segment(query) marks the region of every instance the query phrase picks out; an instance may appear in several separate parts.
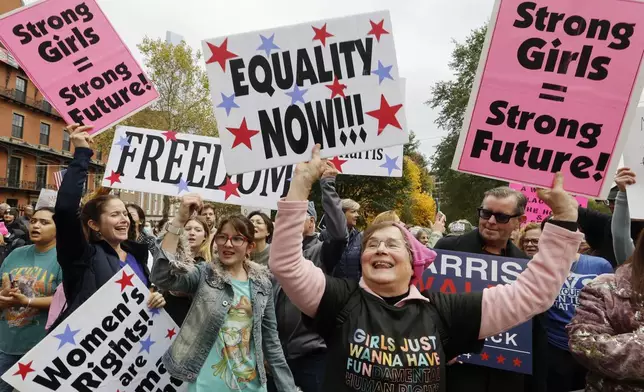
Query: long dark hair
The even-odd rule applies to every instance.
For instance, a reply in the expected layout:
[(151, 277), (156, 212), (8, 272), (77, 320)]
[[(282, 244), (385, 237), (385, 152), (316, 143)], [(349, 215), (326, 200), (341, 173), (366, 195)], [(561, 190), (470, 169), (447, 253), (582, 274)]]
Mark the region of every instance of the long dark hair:
[(631, 284), (633, 293), (636, 298), (640, 295), (644, 296), (644, 230), (639, 234), (635, 249), (633, 253), (626, 263), (631, 265), (632, 271)]
[(269, 216), (264, 213), (260, 211), (252, 211), (248, 216), (248, 220), (252, 219), (252, 217), (257, 216), (261, 217), (267, 227), (268, 237), (267, 235), (266, 241), (267, 243), (271, 243), (272, 238), (274, 231), (274, 225), (272, 221)]
[[(83, 231), (88, 242), (93, 243), (102, 241), (102, 237), (96, 232), (89, 227), (89, 221), (91, 220), (99, 223), (101, 214), (105, 212), (105, 207), (109, 201), (116, 199), (120, 200), (120, 198), (114, 195), (107, 194), (105, 195), (100, 195), (87, 201), (81, 210), (81, 215), (80, 215)], [(128, 211), (128, 217), (130, 221), (130, 224), (128, 232), (128, 240), (136, 240), (136, 231), (135, 224), (131, 216)]]
[(126, 209), (132, 208), (136, 210), (139, 218), (139, 222), (134, 222), (142, 229), (145, 225), (146, 219), (145, 214), (143, 210), (139, 205), (133, 203), (129, 203), (127, 204), (126, 205)]

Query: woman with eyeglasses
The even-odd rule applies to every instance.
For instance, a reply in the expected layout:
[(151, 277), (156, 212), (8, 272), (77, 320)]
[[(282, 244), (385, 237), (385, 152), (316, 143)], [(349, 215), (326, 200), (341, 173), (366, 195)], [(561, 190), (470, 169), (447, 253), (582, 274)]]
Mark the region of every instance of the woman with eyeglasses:
[(520, 250), (524, 252), (527, 256), (531, 258), (538, 252), (539, 248), (539, 238), (541, 235), (541, 224), (532, 222), (526, 225), (521, 231), (518, 242), (518, 246)]
[(319, 154), (320, 148), (319, 144), (313, 150), (311, 162), (298, 164), (286, 199), (279, 202), (269, 266), (289, 298), (307, 317), (307, 323), (325, 338), (328, 348), (328, 359), (324, 387), (324, 391), (343, 392), (382, 388), (399, 391), (433, 391), (442, 392), (446, 390), (446, 362), (460, 354), (479, 351), (486, 337), (497, 335), (548, 309), (556, 297), (568, 271), (581, 237), (576, 231), (577, 201), (563, 190), (563, 176), (558, 172), (553, 190), (540, 190), (539, 195), (555, 213), (556, 220), (546, 225), (542, 238), (543, 249), (532, 260), (514, 283), (485, 289), (482, 293), (448, 294), (433, 292), (420, 293), (411, 282), (432, 262), (436, 254), (418, 242), (411, 233), (399, 224), (388, 222), (369, 227), (365, 232), (360, 260), (362, 275), (360, 282), (328, 276), (303, 257), (301, 246), (302, 234), (310, 190), (323, 173), (325, 165)]
[(222, 219), (213, 238), (218, 248), (218, 255), (212, 262), (195, 265), (185, 254), (177, 251), (187, 223), (203, 206), (201, 196), (191, 193), (182, 198), (178, 214), (166, 227), (167, 232), (161, 243), (161, 248), (152, 270), (152, 280), (162, 289), (188, 293), (194, 296), (193, 303), (175, 340), (163, 357), (163, 363), (172, 376), (189, 383), (188, 392), (223, 391), (240, 391), (267, 392), (265, 362), (280, 392), (296, 391), (291, 372), (287, 365), (278, 336), (272, 291), (271, 277), (267, 267), (251, 261), (250, 256), (255, 247), (254, 237), (255, 228), (249, 219), (241, 215), (235, 215)]

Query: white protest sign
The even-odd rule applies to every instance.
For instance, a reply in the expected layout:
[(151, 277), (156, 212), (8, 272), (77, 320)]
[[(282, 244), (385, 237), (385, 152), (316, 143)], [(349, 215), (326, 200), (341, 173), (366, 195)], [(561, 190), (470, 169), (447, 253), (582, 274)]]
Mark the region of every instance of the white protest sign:
[(403, 144), (408, 141), (405, 119), (404, 99), (400, 88), (391, 20), (388, 12), (384, 11), (341, 18), (324, 20), (262, 31), (209, 39), (202, 43), (213, 103), (222, 141), (223, 153), (230, 174), (235, 174), (288, 165), (307, 160), (315, 143), (322, 144), (322, 157), (331, 157)]
[(155, 193), (172, 196), (180, 196), (192, 192), (199, 193), (204, 199), (223, 203), (254, 206), (277, 209), (277, 201), (286, 195), (293, 171), (292, 166), (266, 169), (252, 173), (241, 174), (231, 177), (227, 175), (227, 168), (224, 164), (220, 142), (217, 138), (188, 134), (181, 134), (170, 131), (163, 132), (155, 130), (130, 127), (118, 127), (115, 133), (114, 143), (111, 149), (102, 186), (127, 190)]
[(165, 311), (146, 307), (149, 291), (128, 265), (107, 282), (89, 299), (4, 374), (1, 378), (19, 391), (31, 392), (72, 391), (160, 391), (172, 392), (187, 391), (187, 384), (170, 376), (160, 360), (176, 337), (179, 328)]
[(330, 160), (342, 174), (368, 176), (401, 177), (403, 173), (403, 145), (395, 146), (345, 155), (339, 157), (335, 157)]
[(35, 209), (37, 210), (41, 208), (46, 207), (54, 208), (56, 203), (57, 197), (57, 191), (52, 190), (48, 189), (41, 189), (37, 203)]
[(638, 107), (636, 113), (635, 117), (632, 123), (627, 143), (623, 154), (624, 166), (631, 168), (636, 174), (637, 184), (627, 187), (628, 204), (630, 215), (632, 219), (644, 219), (644, 204), (640, 201), (644, 200), (644, 107)]

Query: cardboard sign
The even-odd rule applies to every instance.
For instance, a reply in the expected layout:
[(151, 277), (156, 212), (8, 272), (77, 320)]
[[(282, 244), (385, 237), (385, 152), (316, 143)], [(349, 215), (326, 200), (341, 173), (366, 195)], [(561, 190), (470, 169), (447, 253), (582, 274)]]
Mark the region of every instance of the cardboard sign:
[[(526, 223), (533, 222), (540, 223), (552, 213), (551, 209), (541, 200), (539, 198), (537, 194), (537, 188), (515, 183), (510, 183), (509, 187), (523, 193), (526, 197), (528, 201), (525, 212), (526, 218)], [(588, 199), (577, 196), (577, 201), (581, 207), (587, 207), (588, 203)]]
[[(528, 260), (509, 258), (497, 256), (440, 250), (434, 249), (438, 254), (437, 258), (423, 274), (422, 281), (417, 283), (419, 290), (439, 291), (445, 293), (481, 292), (486, 288), (501, 284), (509, 284), (516, 280), (523, 270), (527, 268)], [(495, 337), (487, 338), (482, 353), (462, 354), (458, 359), (463, 362), (510, 371), (526, 374), (532, 374), (532, 321), (529, 321)]]
[(52, 190), (48, 189), (41, 189), (38, 200), (36, 205), (35, 210), (45, 207), (55, 208), (57, 197), (57, 191)]
[(644, 203), (640, 202), (644, 199), (644, 107), (639, 107), (634, 120), (631, 125), (631, 129), (629, 135), (628, 142), (624, 151), (624, 162), (625, 166), (631, 168), (636, 174), (636, 184), (627, 187), (626, 189), (629, 202), (628, 206), (631, 219), (644, 219)]
[(39, 2), (26, 6), (4, 15), (0, 20), (0, 40), (6, 46), (40, 91), (68, 123), (94, 124), (93, 134), (97, 134), (151, 104), (160, 96), (127, 47), (115, 31), (95, 0), (57, 0)]
[(118, 126), (115, 134), (114, 143), (111, 149), (102, 186), (134, 191), (148, 192), (178, 197), (191, 192), (199, 193), (204, 199), (228, 204), (247, 205), (277, 209), (277, 200), (286, 196), (293, 171), (291, 166), (278, 168), (266, 169), (252, 173), (240, 174), (231, 177), (227, 175), (227, 168), (224, 164), (221, 142), (217, 138), (188, 134), (181, 134), (170, 131), (163, 132), (155, 130)]
[(171, 392), (187, 391), (188, 384), (170, 376), (162, 363), (161, 358), (178, 334), (179, 328), (163, 309), (148, 309), (147, 302), (150, 292), (128, 265), (107, 282), (89, 299), (4, 374), (1, 378), (19, 391), (41, 392), (62, 391), (152, 391), (161, 390)]
[(314, 143), (322, 144), (322, 157), (331, 157), (407, 143), (408, 139), (405, 123), (404, 99), (400, 88), (391, 21), (388, 12), (376, 12), (206, 40), (202, 42), (214, 108), (222, 139), (223, 153), (230, 174), (234, 174), (287, 165), (308, 160)]
[(644, 3), (636, 1), (604, 0), (586, 0), (581, 8), (579, 0), (496, 0), (494, 9), (453, 163), (453, 169), (477, 175), (545, 187), (551, 186), (555, 172), (564, 172), (566, 190), (579, 195), (604, 198), (608, 194), (643, 87), (644, 26), (640, 23), (644, 17)]

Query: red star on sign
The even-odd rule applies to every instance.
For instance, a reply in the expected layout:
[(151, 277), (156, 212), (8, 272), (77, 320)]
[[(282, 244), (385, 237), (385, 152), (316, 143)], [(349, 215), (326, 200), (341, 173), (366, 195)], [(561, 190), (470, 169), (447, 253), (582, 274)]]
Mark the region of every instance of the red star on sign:
[(252, 149), (251, 142), (250, 138), (254, 136), (260, 132), (257, 130), (249, 130), (247, 126), (246, 119), (244, 118), (239, 128), (231, 128), (227, 127), (226, 129), (230, 131), (235, 137), (232, 147), (233, 148), (241, 144), (246, 145), (251, 151)]
[(489, 355), (487, 353), (483, 352), (481, 355), (481, 360), (486, 361), (489, 359)]
[(220, 189), (218, 190), (223, 190), (225, 193), (225, 200), (226, 200), (232, 195), (239, 197), (240, 197), (238, 190), (239, 185), (240, 184), (231, 182), (230, 177), (226, 177), (226, 183), (218, 188)]
[(372, 22), (370, 19), (371, 29), (367, 34), (368, 35), (375, 35), (376, 38), (378, 42), (379, 42), (381, 35), (388, 34), (390, 33), (383, 28), (384, 20), (384, 19), (377, 23)]
[(496, 359), (497, 359), (497, 363), (501, 364), (505, 364), (504, 363), (506, 359), (503, 355), (500, 354)]
[(175, 328), (171, 328), (173, 329), (168, 329), (167, 332), (166, 338), (171, 339), (172, 339), (172, 337), (176, 335)]
[(239, 56), (227, 50), (227, 37), (219, 47), (210, 43), (206, 42), (208, 46), (211, 51), (212, 55), (206, 62), (206, 64), (217, 62), (221, 67), (224, 72), (226, 71), (226, 64), (227, 60), (234, 58)]
[(123, 270), (121, 279), (120, 279), (114, 282), (121, 285), (121, 293), (127, 286), (131, 286), (134, 287), (133, 282), (132, 284), (132, 279), (134, 276), (134, 274), (130, 275), (127, 275)]
[(111, 186), (115, 183), (121, 183), (120, 179), (121, 173), (116, 172), (112, 170), (112, 172), (110, 176), (106, 177), (107, 178), (105, 179), (110, 181), (110, 186)]
[(333, 159), (329, 160), (335, 167), (338, 171), (338, 172), (343, 173), (342, 169), (342, 165), (348, 161), (349, 160), (343, 160), (336, 156)]
[(323, 28), (317, 28), (313, 26), (312, 27), (315, 33), (314, 37), (311, 41), (318, 40), (321, 42), (323, 46), (325, 46), (326, 40), (326, 38), (333, 37), (334, 35), (326, 31), (327, 26), (326, 22), (322, 27)]
[(33, 362), (33, 360), (26, 364), (18, 363), (19, 370), (15, 373), (13, 374), (14, 376), (19, 375), (22, 377), (22, 380), (26, 380), (25, 379), (28, 373), (33, 372), (34, 370), (31, 366)]
[(177, 133), (176, 131), (172, 131), (168, 130), (168, 131), (162, 133), (163, 137), (164, 135), (166, 139), (166, 143), (168, 141), (177, 141), (177, 136), (176, 138)]
[(513, 361), (513, 365), (516, 367), (521, 367), (522, 362), (519, 358), (515, 358)]
[(378, 136), (383, 132), (387, 125), (391, 125), (400, 129), (402, 129), (400, 124), (396, 117), (396, 113), (401, 109), (403, 105), (401, 104), (390, 106), (387, 101), (383, 94), (382, 96), (381, 94), (380, 107), (378, 110), (371, 111), (366, 113), (368, 115), (377, 119), (378, 119)]
[(338, 95), (344, 98), (345, 96), (344, 89), (346, 89), (348, 85), (342, 84), (341, 85), (337, 76), (335, 76), (333, 83), (329, 85), (325, 85), (326, 87), (330, 89), (332, 93), (331, 95), (331, 99)]

